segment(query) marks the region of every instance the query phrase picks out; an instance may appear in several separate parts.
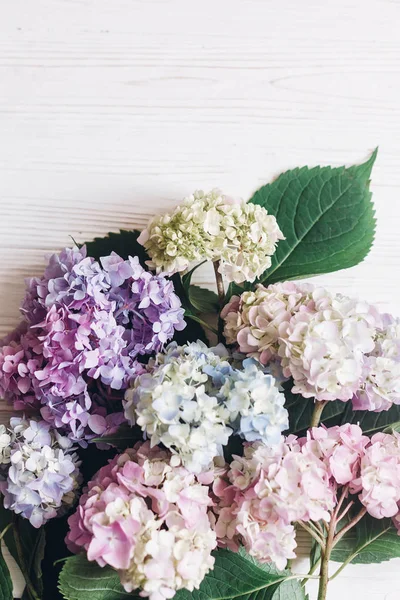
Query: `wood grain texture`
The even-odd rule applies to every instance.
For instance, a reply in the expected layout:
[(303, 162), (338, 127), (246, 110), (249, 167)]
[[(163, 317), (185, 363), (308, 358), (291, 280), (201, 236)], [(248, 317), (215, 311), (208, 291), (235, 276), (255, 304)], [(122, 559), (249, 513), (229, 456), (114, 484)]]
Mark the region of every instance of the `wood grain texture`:
[[(168, 208), (196, 188), (220, 187), (227, 193), (248, 198), (255, 188), (288, 168), (308, 164), (348, 164), (364, 160), (376, 145), (381, 146), (372, 181), (378, 224), (375, 246), (365, 262), (353, 269), (319, 278), (327, 287), (374, 301), (383, 309), (399, 314), (400, 218), (400, 104), (399, 0), (302, 0), (204, 0), (200, 2), (174, 0), (2, 0), (0, 14), (0, 337), (18, 322), (18, 306), (24, 290), (23, 278), (41, 273), (44, 255), (72, 242), (70, 236), (80, 242), (125, 227), (143, 227), (150, 215)], [(329, 599), (349, 600), (356, 594), (367, 600), (397, 600), (400, 596), (400, 560), (375, 567), (351, 566), (331, 586)], [(197, 279), (204, 285), (212, 285), (212, 271), (203, 269)], [(9, 418), (9, 407), (2, 406), (2, 420)]]

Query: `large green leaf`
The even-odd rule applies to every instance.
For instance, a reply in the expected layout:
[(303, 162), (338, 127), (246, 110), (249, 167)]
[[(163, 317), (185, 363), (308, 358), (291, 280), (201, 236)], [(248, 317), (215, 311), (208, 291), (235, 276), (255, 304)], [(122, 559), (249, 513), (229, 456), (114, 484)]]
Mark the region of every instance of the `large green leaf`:
[(268, 600), (306, 600), (305, 592), (299, 580), (288, 580), (271, 588), (271, 590), (267, 595)]
[(374, 238), (375, 226), (374, 210), (369, 189), (369, 178), (377, 153), (376, 149), (369, 160), (362, 165), (349, 168), (316, 167), (312, 168), (305, 167), (288, 171), (279, 176), (275, 181), (259, 189), (249, 201), (264, 207), (277, 218), (278, 223), (286, 239), (279, 242), (270, 267), (259, 280), (267, 284), (290, 279), (296, 279), (335, 271), (353, 266), (362, 261), (369, 252)]
[(377, 432), (382, 431), (392, 426), (397, 427), (400, 420), (400, 405), (393, 405), (389, 410), (380, 412), (362, 411), (352, 411), (351, 401), (346, 405), (346, 409), (343, 415), (341, 424), (348, 423), (352, 423), (359, 424), (365, 434), (372, 435)]
[(124, 259), (126, 259), (130, 256), (138, 256), (143, 267), (149, 258), (143, 246), (137, 242), (140, 232), (136, 230), (120, 230), (119, 234), (111, 232), (106, 236), (102, 238), (95, 238), (94, 240), (85, 243), (87, 251), (87, 255), (99, 260), (102, 256), (106, 256), (114, 251)]
[(63, 597), (67, 600), (122, 600), (128, 598), (134, 598), (135, 596), (124, 591), (121, 585), (117, 572), (110, 567), (101, 568), (94, 562), (89, 562), (83, 554), (69, 557), (65, 562), (59, 577), (59, 589)]
[[(289, 600), (289, 595), (275, 596), (281, 584), (287, 580), (288, 572), (280, 573), (271, 565), (260, 565), (246, 557), (243, 552), (237, 553), (220, 549), (215, 554), (216, 562), (213, 570), (205, 577), (198, 590), (191, 592), (184, 590), (179, 591), (175, 596), (175, 600), (278, 600)], [(303, 600), (304, 596), (293, 597)]]
[[(321, 423), (328, 427), (338, 425), (342, 425), (346, 423), (359, 424), (365, 434), (371, 436), (375, 433), (381, 431), (394, 429), (400, 431), (400, 405), (393, 405), (389, 410), (380, 412), (362, 411), (354, 411), (352, 408), (352, 402), (332, 401), (327, 403), (322, 413), (321, 419)], [(303, 434), (309, 428), (315, 403), (313, 398), (308, 399), (299, 394), (294, 394), (290, 391), (293, 386), (293, 380), (291, 379), (283, 383), (284, 392), (286, 399), (285, 407), (287, 408), (289, 414), (290, 432), (299, 435)]]
[[(289, 414), (289, 431), (294, 434), (301, 435), (310, 427), (311, 420), (315, 405), (315, 402), (313, 398), (308, 399), (299, 394), (294, 394), (290, 391), (293, 385), (293, 380), (283, 383), (284, 392), (286, 400), (285, 406)], [(347, 404), (340, 401), (331, 401), (325, 407), (322, 414), (321, 422), (328, 427), (336, 425), (341, 423)]]
[[(278, 572), (273, 566), (258, 564), (241, 553), (234, 553), (228, 550), (219, 550), (214, 553), (216, 560), (214, 569), (205, 577), (198, 590), (191, 592), (184, 590), (179, 591), (175, 596), (175, 600), (231, 600), (235, 599), (246, 600), (304, 600), (304, 594), (301, 596), (301, 586), (288, 580), (288, 572)], [(95, 563), (89, 563), (83, 554), (69, 558), (66, 562), (59, 577), (59, 588), (65, 600), (122, 600), (126, 598), (137, 598), (137, 595), (125, 592), (121, 586), (118, 575), (113, 569), (106, 567), (102, 569)]]
[(331, 557), (333, 561), (339, 562), (343, 563), (351, 558), (350, 562), (362, 564), (379, 563), (395, 558), (400, 557), (400, 537), (397, 533), (390, 520), (386, 519), (379, 520), (367, 515), (340, 540), (333, 550)]
[(200, 313), (218, 313), (219, 308), (218, 297), (214, 292), (206, 288), (201, 287), (196, 285), (190, 285), (188, 291), (188, 295), (189, 301), (191, 305), (194, 309)]
[(1, 549), (0, 545), (0, 600), (13, 600), (13, 587), (11, 577), (7, 565), (5, 561)]

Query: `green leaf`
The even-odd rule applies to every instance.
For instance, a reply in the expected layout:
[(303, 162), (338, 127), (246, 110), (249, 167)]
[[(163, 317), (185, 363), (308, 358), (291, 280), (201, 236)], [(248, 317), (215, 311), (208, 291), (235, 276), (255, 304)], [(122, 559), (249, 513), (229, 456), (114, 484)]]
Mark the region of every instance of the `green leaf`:
[(398, 422), (393, 423), (385, 428), (384, 430), (383, 428), (383, 432), (386, 433), (392, 434), (394, 432), (399, 432), (400, 434), (400, 421), (396, 421)]
[[(392, 430), (400, 431), (400, 405), (394, 405), (388, 410), (377, 413), (369, 411), (353, 411), (351, 402), (331, 401), (326, 404), (322, 414), (321, 422), (328, 427), (338, 425), (342, 425), (346, 423), (359, 424), (365, 434), (370, 436), (380, 431), (385, 431), (389, 432)], [(293, 386), (293, 380), (291, 379), (283, 383), (284, 394), (286, 399), (285, 407), (287, 408), (289, 415), (289, 431), (298, 435), (304, 433), (309, 428), (314, 407), (314, 398), (307, 399), (300, 394), (294, 394), (290, 391)]]
[(143, 246), (137, 242), (140, 232), (136, 230), (120, 230), (119, 234), (111, 232), (106, 236), (102, 238), (96, 238), (90, 242), (86, 242), (87, 255), (99, 260), (101, 257), (109, 255), (113, 251), (126, 260), (130, 256), (138, 256), (140, 263), (145, 267), (145, 261), (150, 260)]
[(341, 424), (350, 423), (359, 424), (365, 434), (371, 436), (373, 434), (391, 427), (395, 428), (399, 426), (400, 416), (400, 405), (393, 405), (389, 410), (376, 413), (377, 412), (365, 411), (352, 411), (351, 401), (345, 405), (347, 406), (342, 418)]
[(192, 277), (195, 271), (200, 267), (208, 261), (203, 261), (198, 264), (194, 266), (191, 270), (182, 276), (182, 284), (186, 292), (188, 292), (191, 282)]
[(67, 600), (123, 600), (128, 598), (132, 599), (136, 597), (135, 595), (125, 592), (120, 583), (119, 577), (116, 571), (110, 567), (101, 568), (94, 562), (89, 562), (83, 554), (69, 557), (65, 562), (59, 577), (59, 589), (63, 597)]
[(143, 432), (138, 426), (132, 427), (124, 425), (119, 428), (117, 432), (109, 436), (104, 436), (97, 438), (92, 439), (92, 442), (97, 443), (104, 443), (112, 445), (119, 449), (125, 449), (133, 446), (137, 441), (143, 441)]
[[(11, 511), (4, 508), (3, 503), (3, 497), (0, 493), (0, 532), (4, 531), (11, 522), (12, 524), (14, 513)], [(11, 554), (16, 561), (17, 559), (17, 552), (14, 539), (12, 528), (11, 528), (6, 531), (4, 537), (4, 541)]]
[(11, 578), (9, 570), (3, 556), (2, 551), (0, 545), (0, 600), (13, 600), (13, 587)]
[[(294, 394), (290, 391), (293, 385), (293, 380), (283, 383), (284, 393), (286, 400), (285, 406), (289, 414), (289, 431), (298, 435), (304, 433), (310, 426), (312, 416), (314, 408), (315, 402), (313, 398), (308, 399), (299, 394)], [(325, 407), (320, 421), (328, 427), (336, 425), (341, 423), (347, 404), (340, 401), (331, 401)]]
[(380, 563), (391, 559), (400, 557), (400, 537), (389, 519), (375, 519), (367, 515), (342, 538), (333, 550), (331, 557), (332, 561), (341, 562), (348, 561), (354, 564), (361, 564)]
[(218, 296), (212, 291), (206, 288), (203, 288), (196, 285), (190, 285), (188, 291), (188, 295), (189, 301), (191, 305), (194, 309), (200, 313), (217, 313), (219, 309)]
[[(276, 593), (278, 585), (288, 578), (288, 573), (278, 573), (275, 568), (268, 565), (260, 565), (242, 553), (236, 553), (220, 548), (214, 555), (216, 559), (214, 569), (206, 575), (198, 590), (191, 592), (182, 589), (174, 596), (175, 600), (267, 600), (277, 599), (271, 593)], [(289, 600), (289, 596), (282, 596), (280, 600)]]
[(267, 595), (267, 600), (306, 600), (305, 592), (299, 580), (292, 579), (284, 582), (273, 587)]
[[(42, 568), (42, 561), (43, 561), (46, 543), (46, 536), (44, 528), (40, 528), (37, 532), (29, 557), (26, 553), (24, 553), (26, 564), (30, 578), (34, 586), (40, 597), (42, 597), (43, 591)], [(31, 600), (31, 597), (27, 588), (25, 588), (22, 598), (22, 600)]]
[[(10, 553), (21, 569), (22, 561), (24, 561), (32, 582), (36, 590), (40, 592), (43, 590), (41, 567), (45, 545), (45, 533), (43, 529), (37, 529), (32, 526), (29, 521), (4, 508), (2, 499), (0, 496), (0, 530), (3, 531), (9, 523), (14, 522), (14, 525), (4, 534), (4, 541)], [(22, 557), (18, 552), (15, 537), (18, 533), (21, 545)], [(27, 592), (25, 591), (23, 599), (27, 598)]]
[(377, 149), (365, 164), (348, 168), (315, 167), (311, 169), (306, 167), (285, 172), (273, 182), (260, 188), (249, 201), (262, 206), (275, 216), (286, 239), (279, 242), (270, 267), (259, 280), (264, 283), (269, 284), (274, 282), (301, 278), (335, 271), (353, 266), (362, 261), (369, 252), (374, 238), (375, 226), (374, 210), (369, 189), (369, 178), (377, 153)]
[[(277, 571), (272, 565), (259, 565), (242, 552), (234, 553), (228, 550), (219, 550), (214, 553), (216, 560), (214, 570), (207, 575), (201, 584), (199, 589), (192, 592), (181, 590), (174, 596), (175, 600), (231, 600), (235, 599), (246, 600), (305, 600), (296, 582), (287, 581), (289, 573)], [(65, 600), (118, 600), (138, 598), (138, 594), (129, 594), (122, 589), (117, 572), (109, 567), (101, 568), (95, 563), (89, 563), (84, 555), (79, 555), (68, 558), (65, 563), (59, 578), (59, 589)]]

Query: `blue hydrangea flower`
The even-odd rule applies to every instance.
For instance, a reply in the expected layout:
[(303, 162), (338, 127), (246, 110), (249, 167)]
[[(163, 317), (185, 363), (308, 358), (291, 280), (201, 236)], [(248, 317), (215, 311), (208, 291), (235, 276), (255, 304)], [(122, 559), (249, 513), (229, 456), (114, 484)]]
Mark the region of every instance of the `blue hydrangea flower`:
[(161, 443), (176, 453), (187, 468), (196, 473), (209, 469), (215, 457), (222, 455), (223, 449), (232, 434), (239, 435), (248, 441), (261, 440), (269, 446), (279, 443), (282, 431), (288, 428), (288, 414), (284, 406), (285, 398), (276, 385), (273, 376), (265, 372), (256, 360), (248, 359), (234, 363), (227, 349), (220, 345), (215, 348), (209, 348), (201, 342), (180, 346), (173, 342), (149, 364), (147, 373), (140, 375), (125, 395), (125, 416), (131, 424), (137, 423), (151, 440), (152, 445)]

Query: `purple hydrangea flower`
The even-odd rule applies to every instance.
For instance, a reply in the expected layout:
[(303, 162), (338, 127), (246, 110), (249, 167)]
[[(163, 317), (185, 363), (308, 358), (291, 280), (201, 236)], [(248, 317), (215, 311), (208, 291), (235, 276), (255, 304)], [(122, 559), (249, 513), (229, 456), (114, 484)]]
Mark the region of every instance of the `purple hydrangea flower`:
[(74, 504), (81, 479), (79, 469), (80, 462), (70, 440), (51, 430), (49, 424), (43, 421), (27, 420), (23, 418), (12, 418), (8, 432), (10, 443), (9, 459), (1, 465), (0, 473), (1, 475), (0, 490), (4, 495), (4, 507), (9, 509), (29, 520), (34, 527), (39, 528), (48, 520), (66, 512)]
[[(20, 410), (28, 405), (41, 407), (42, 417), (54, 426), (70, 434), (74, 440), (84, 442), (96, 436), (110, 433), (121, 421), (121, 413), (111, 417), (97, 390), (104, 386), (116, 390), (125, 390), (144, 369), (138, 357), (158, 352), (173, 337), (175, 330), (182, 330), (185, 326), (181, 304), (171, 281), (145, 271), (136, 257), (125, 260), (114, 253), (98, 262), (86, 255), (86, 249), (64, 249), (59, 255), (51, 256), (43, 277), (30, 280), (22, 308), (25, 324), (6, 340), (0, 351), (0, 392)], [(103, 396), (111, 396), (107, 389)]]

